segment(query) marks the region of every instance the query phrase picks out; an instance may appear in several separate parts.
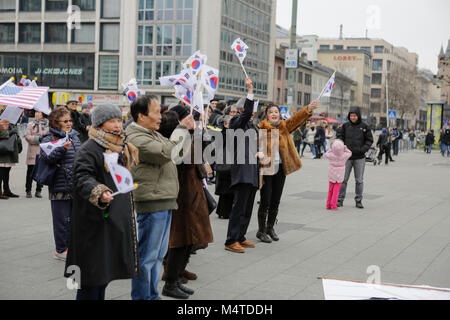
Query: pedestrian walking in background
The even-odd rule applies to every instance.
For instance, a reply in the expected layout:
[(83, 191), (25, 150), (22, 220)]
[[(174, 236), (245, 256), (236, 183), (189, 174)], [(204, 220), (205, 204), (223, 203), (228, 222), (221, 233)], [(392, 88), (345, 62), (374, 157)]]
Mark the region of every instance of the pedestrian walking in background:
[(316, 153), (315, 151), (314, 142), (314, 138), (316, 133), (314, 124), (310, 124), (306, 126), (305, 138), (304, 139), (303, 146), (301, 154), (301, 157), (303, 157), (304, 149), (305, 151), (306, 146), (309, 146), (312, 154), (312, 158), (315, 158)]
[[(49, 131), (49, 124), (46, 115), (41, 112), (37, 111), (35, 113), (35, 120), (29, 123), (26, 131), (25, 138), (28, 144), (27, 157), (26, 163), (27, 161), (26, 190), (26, 198), (32, 198), (32, 193), (33, 171), (35, 167), (36, 161), (36, 157), (40, 152), (40, 145), (42, 137)], [(42, 198), (42, 194), (41, 194), (43, 186), (38, 183), (37, 184), (35, 195), (36, 198)]]
[[(261, 172), (263, 176), (260, 204), (258, 212), (258, 227), (257, 238), (266, 243), (280, 240), (274, 229), (278, 215), (280, 202), (287, 176), (301, 169), (302, 165), (298, 152), (295, 147), (291, 133), (300, 128), (313, 114), (318, 105), (317, 99), (308, 106), (299, 111), (287, 120), (282, 120), (279, 106), (274, 105), (270, 105), (266, 108), (264, 120), (262, 120), (259, 126), (261, 130), (261, 150), (265, 151), (263, 162), (261, 165)], [(272, 130), (278, 130), (278, 142), (272, 135)], [(273, 149), (272, 144), (277, 144)]]
[(325, 130), (324, 130), (322, 121), (319, 121), (319, 122), (316, 127), (316, 130), (314, 138), (314, 143), (316, 155), (315, 154), (315, 159), (321, 159), (323, 154), (322, 149), (326, 138), (325, 134)]
[(83, 104), (82, 107), (82, 111), (79, 118), (81, 130), (80, 135), (80, 139), (81, 143), (82, 143), (86, 142), (89, 138), (89, 131), (91, 127), (91, 125), (90, 106), (87, 104)]
[(329, 188), (327, 202), (326, 206), (327, 210), (338, 210), (337, 204), (339, 193), (342, 183), (344, 180), (346, 163), (348, 159), (352, 156), (352, 152), (347, 148), (341, 140), (335, 140), (331, 145), (331, 147), (329, 151), (324, 154), (325, 158), (329, 160), (328, 178), (329, 182)]
[(336, 134), (335, 130), (334, 130), (332, 125), (328, 125), (325, 131), (326, 145), (325, 152), (327, 152), (331, 147), (331, 142), (335, 140), (336, 136)]
[(349, 121), (344, 124), (336, 137), (344, 142), (344, 143), (352, 153), (352, 157), (347, 162), (344, 180), (340, 190), (338, 201), (338, 207), (342, 206), (345, 199), (348, 180), (349, 180), (352, 169), (354, 169), (355, 181), (356, 181), (355, 188), (355, 197), (356, 207), (362, 209), (364, 208), (362, 204), (364, 184), (365, 155), (372, 145), (373, 143), (373, 137), (370, 128), (366, 123), (362, 121), (361, 114), (359, 107), (351, 107), (348, 117)]
[(70, 112), (72, 120), (72, 129), (78, 132), (78, 137), (82, 143), (88, 139), (88, 133), (87, 129), (85, 125), (82, 121), (82, 115), (78, 110), (78, 101), (74, 100), (69, 100), (67, 104), (67, 107)]
[(112, 196), (117, 189), (111, 175), (105, 164), (104, 153), (119, 153), (118, 163), (129, 170), (131, 165), (139, 162), (137, 149), (129, 143), (124, 142), (125, 137), (122, 122), (122, 113), (118, 106), (111, 105), (99, 105), (92, 113), (92, 127), (90, 131), (90, 139), (80, 148), (75, 157), (73, 172), (73, 207), (71, 221), (71, 230), (65, 272), (66, 277), (72, 276), (70, 266), (78, 266), (80, 270), (80, 282), (81, 287), (77, 292), (76, 300), (105, 300), (105, 289), (111, 281), (122, 279), (130, 279), (137, 276), (138, 268), (138, 252), (135, 220), (131, 192)]
[(435, 139), (434, 130), (430, 130), (426, 136), (425, 139), (425, 149), (426, 153), (431, 154), (432, 150), (432, 147), (435, 142)]
[(408, 138), (409, 136), (410, 146), (411, 150), (414, 150), (415, 148), (415, 143), (416, 135), (412, 129), (409, 131)]
[(24, 135), (25, 137), (27, 127), (29, 122), (29, 120), (28, 111), (24, 111), (20, 121), (20, 131), (23, 137)]
[(447, 157), (449, 157), (450, 155), (450, 129), (446, 129), (445, 132), (443, 129), (443, 132), (440, 137), (441, 149), (441, 154), (444, 158), (445, 155), (445, 151), (447, 153)]
[(402, 136), (400, 132), (397, 127), (395, 125), (392, 131), (393, 141), (392, 140), (393, 154), (394, 156), (398, 156), (399, 150), (399, 142), (402, 138)]
[(385, 165), (388, 165), (390, 157), (390, 137), (388, 133), (386, 128), (383, 128), (377, 142), (377, 146), (379, 149), (378, 160), (378, 164), (381, 164), (383, 153), (385, 156)]
[(54, 142), (67, 137), (69, 140), (62, 146), (56, 148), (48, 155), (41, 150), (41, 160), (45, 161), (48, 165), (56, 168), (53, 181), (49, 184), (49, 193), (50, 197), (53, 222), (53, 229), (56, 248), (54, 254), (54, 258), (65, 261), (66, 260), (70, 231), (70, 224), (72, 208), (72, 202), (73, 196), (72, 192), (73, 182), (73, 166), (76, 152), (80, 149), (81, 145), (77, 131), (72, 129), (72, 121), (70, 113), (66, 108), (56, 108), (49, 116), (49, 120), (50, 130), (42, 137), (42, 143)]
[[(9, 121), (1, 120), (5, 129), (2, 134), (3, 137), (0, 136), (0, 144), (4, 146), (9, 145), (11, 141), (13, 145), (13, 152), (4, 150), (0, 151), (0, 200), (7, 200), (10, 198), (19, 198), (19, 195), (15, 194), (11, 191), (9, 183), (11, 170), (19, 161), (19, 155), (22, 150), (22, 143), (21, 139), (19, 135), (19, 130), (18, 125), (14, 125), (9, 123)], [(0, 115), (6, 107), (0, 109)]]
[(195, 124), (191, 115), (182, 120), (169, 140), (156, 131), (160, 128), (161, 118), (161, 108), (156, 96), (145, 95), (136, 99), (131, 106), (131, 111), (134, 121), (126, 129), (127, 140), (139, 149), (139, 164), (130, 168), (135, 182), (140, 187), (133, 192), (134, 202), (136, 207), (138, 227), (139, 257), (139, 275), (132, 280), (132, 290), (131, 295), (133, 300), (159, 300), (158, 285), (161, 274), (163, 259), (167, 253), (172, 216), (172, 210), (178, 209), (177, 202), (179, 187), (177, 168), (172, 159), (172, 152), (177, 146), (182, 147), (183, 142), (190, 143), (187, 129), (193, 129)]
[(300, 155), (301, 151), (301, 148), (303, 137), (302, 127), (300, 127), (293, 132), (292, 136), (294, 143), (294, 145), (299, 155)]

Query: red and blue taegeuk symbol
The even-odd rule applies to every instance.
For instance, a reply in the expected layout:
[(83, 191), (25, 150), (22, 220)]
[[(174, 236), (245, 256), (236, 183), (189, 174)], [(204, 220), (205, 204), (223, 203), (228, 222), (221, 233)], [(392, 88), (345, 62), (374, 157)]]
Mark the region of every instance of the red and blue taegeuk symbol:
[(186, 83), (186, 80), (184, 78), (180, 78), (173, 84), (176, 85), (182, 85)]
[(195, 68), (195, 70), (199, 68), (201, 64), (202, 63), (198, 60), (194, 60), (191, 65), (194, 70)]
[(137, 97), (135, 92), (131, 91), (130, 91), (127, 96), (130, 101), (134, 101)]
[(188, 103), (190, 104), (191, 102), (191, 95), (190, 91), (187, 91), (186, 95), (184, 96), (184, 100)]
[(237, 51), (239, 52), (243, 52), (244, 50), (244, 49), (239, 43), (236, 47)]
[(217, 89), (218, 79), (217, 77), (211, 77), (210, 80), (210, 84), (213, 89)]

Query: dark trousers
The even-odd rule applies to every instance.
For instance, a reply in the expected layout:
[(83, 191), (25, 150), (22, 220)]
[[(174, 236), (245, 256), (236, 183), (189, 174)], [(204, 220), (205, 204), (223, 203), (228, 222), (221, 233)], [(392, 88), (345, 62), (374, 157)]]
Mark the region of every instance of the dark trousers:
[(171, 248), (168, 250), (166, 262), (166, 280), (168, 283), (172, 283), (176, 282), (179, 278), (180, 274), (184, 271), (189, 261), (190, 256), (193, 246), (189, 245), (184, 247), (176, 248)]
[(297, 140), (299, 141), (294, 141), (294, 144), (299, 154), (301, 153), (302, 140)]
[(276, 175), (270, 176), (264, 176), (264, 183), (262, 188), (260, 192), (261, 197), (260, 202), (259, 212), (268, 211), (272, 212), (278, 210), (286, 179), (286, 177), (281, 167), (281, 165)]
[(390, 157), (391, 159), (390, 152), (390, 148), (386, 146), (382, 146), (381, 145), (380, 150), (378, 157), (378, 160), (381, 161), (382, 159), (383, 153), (385, 156), (385, 164), (388, 164), (389, 160)]
[(321, 158), (322, 157), (322, 153), (323, 143), (321, 142), (317, 143), (315, 143), (316, 156), (317, 158)]
[(236, 242), (242, 242), (246, 240), (245, 235), (247, 231), (251, 218), (255, 196), (257, 191), (257, 188), (250, 184), (239, 184), (232, 187), (234, 194), (233, 206), (230, 215), (227, 234), (227, 239), (224, 245), (230, 245)]
[[(26, 179), (26, 191), (27, 193), (32, 191), (33, 173), (33, 171), (35, 167), (35, 165), (28, 165)], [(43, 187), (42, 185), (38, 184), (37, 183), (36, 192), (41, 192)]]
[(2, 167), (0, 169), (0, 194), (2, 191), (2, 185), (3, 187), (3, 192), (7, 192), (10, 191), (9, 186), (9, 177), (11, 169), (11, 167), (6, 168)]
[(51, 206), (53, 221), (53, 228), (54, 236), (56, 251), (59, 253), (63, 253), (67, 250), (69, 242), (70, 231), (71, 209), (71, 200), (61, 200), (57, 201), (51, 201)]
[(399, 151), (399, 140), (394, 140), (392, 143), (393, 151), (394, 155), (398, 155)]
[(77, 293), (76, 300), (105, 300), (105, 292), (107, 285), (103, 285), (105, 286), (89, 287), (81, 287), (83, 288), (77, 290)]
[(228, 219), (230, 215), (230, 213), (232, 209), (234, 195), (232, 194), (223, 194), (225, 195), (220, 195), (219, 198), (217, 207), (216, 212), (219, 217), (222, 217)]

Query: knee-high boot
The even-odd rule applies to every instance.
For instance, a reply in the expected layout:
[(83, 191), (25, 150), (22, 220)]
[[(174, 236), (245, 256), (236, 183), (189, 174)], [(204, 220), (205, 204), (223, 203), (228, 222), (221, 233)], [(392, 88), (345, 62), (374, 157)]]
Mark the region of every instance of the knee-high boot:
[(277, 222), (278, 210), (269, 210), (267, 224), (267, 234), (271, 237), (273, 241), (279, 241), (279, 237), (278, 236), (275, 232), (274, 230), (274, 226), (276, 223)]
[(258, 231), (256, 235), (258, 239), (265, 243), (271, 243), (272, 241), (268, 235), (266, 233), (266, 220), (268, 215), (268, 211), (259, 211), (258, 214), (258, 227), (259, 227)]

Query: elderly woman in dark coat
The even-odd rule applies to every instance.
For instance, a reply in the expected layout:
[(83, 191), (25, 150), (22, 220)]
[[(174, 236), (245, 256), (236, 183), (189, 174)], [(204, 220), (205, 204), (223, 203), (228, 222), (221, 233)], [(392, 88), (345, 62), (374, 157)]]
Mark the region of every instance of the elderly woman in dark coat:
[(104, 153), (119, 153), (119, 165), (129, 168), (132, 163), (138, 163), (138, 151), (133, 145), (124, 143), (124, 136), (121, 111), (117, 106), (109, 105), (101, 105), (92, 112), (92, 127), (89, 133), (90, 139), (81, 148), (76, 157), (74, 167), (74, 202), (70, 241), (65, 276), (70, 277), (72, 272), (71, 265), (80, 267), (81, 287), (77, 294), (77, 300), (104, 300), (106, 286), (113, 280), (134, 278), (138, 271), (136, 230), (132, 203), (131, 192), (112, 196), (116, 189), (113, 179), (104, 162)]
[[(192, 151), (188, 156), (190, 161), (183, 160), (183, 163), (177, 165), (180, 189), (177, 200), (178, 209), (174, 210), (172, 219), (168, 252), (166, 262), (165, 285), (161, 294), (180, 299), (186, 299), (195, 292), (194, 291), (182, 285), (179, 280), (188, 263), (191, 252), (193, 246), (213, 242), (213, 237), (212, 230), (209, 218), (209, 212), (203, 187), (204, 187), (202, 180), (206, 178), (206, 173), (202, 164), (194, 164), (193, 144)], [(164, 114), (159, 132), (168, 138), (179, 123), (182, 119), (190, 114), (184, 107), (177, 106)]]

